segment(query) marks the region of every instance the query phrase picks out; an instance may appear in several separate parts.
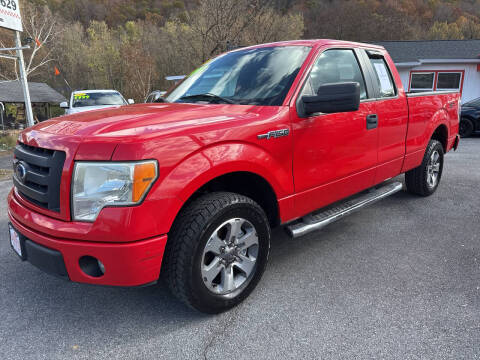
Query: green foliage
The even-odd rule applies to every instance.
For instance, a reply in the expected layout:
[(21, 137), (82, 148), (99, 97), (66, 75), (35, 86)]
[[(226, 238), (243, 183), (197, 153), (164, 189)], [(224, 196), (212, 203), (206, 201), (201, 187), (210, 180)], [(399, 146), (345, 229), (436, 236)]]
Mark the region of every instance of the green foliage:
[(468, 18), (464, 16), (460, 16), (455, 22), (447, 23), (449, 22), (442, 22), (436, 21), (429, 30), (427, 35), (429, 39), (447, 40), (456, 39), (480, 39), (480, 23), (471, 18)]
[[(466, 0), (236, 0), (93, 0), (86, 1), (69, 0), (24, 0), (32, 6), (48, 6), (53, 13), (59, 29), (54, 41), (55, 47), (48, 48), (54, 61), (42, 69), (42, 73), (36, 74), (35, 81), (48, 81), (56, 89), (63, 89), (64, 95), (69, 95), (64, 78), (73, 89), (102, 88), (113, 88), (138, 101), (143, 101), (146, 95), (153, 89), (167, 90), (172, 84), (164, 80), (165, 76), (187, 74), (204, 62), (227, 49), (227, 43), (234, 46), (243, 46), (259, 43), (302, 38), (334, 38), (369, 42), (384, 40), (423, 39), (465, 39), (480, 38), (480, 1)], [(0, 60), (0, 79), (6, 72), (6, 64)], [(53, 63), (60, 69), (61, 76), (54, 76)], [(0, 30), (0, 40), (4, 36)]]
[(431, 39), (441, 40), (454, 39), (463, 39), (463, 35), (461, 30), (457, 23), (438, 22), (437, 20), (432, 26), (429, 31), (428, 36)]
[[(65, 24), (63, 31), (59, 34), (56, 56), (62, 75), (74, 89), (105, 88), (119, 90), (126, 97), (142, 102), (152, 89), (167, 89), (173, 84), (165, 81), (165, 76), (187, 74), (203, 62), (226, 50), (227, 44), (246, 45), (265, 42), (300, 38), (303, 33), (304, 24), (302, 15), (297, 13), (282, 14), (270, 7), (261, 6), (254, 8), (250, 7), (252, 0), (205, 0), (199, 6), (184, 12), (178, 16), (172, 16), (162, 25), (157, 17), (153, 20), (129, 20), (115, 27), (110, 27), (106, 21), (93, 20), (86, 26), (79, 22)], [(163, 2), (162, 6), (182, 8), (177, 1)]]
[(12, 114), (12, 116), (16, 117), (17, 115), (17, 105), (15, 104), (5, 104), (5, 114)]
[[(455, 39), (473, 38), (478, 35), (475, 29), (480, 23), (480, 1), (466, 0), (404, 0), (400, 1), (388, 0), (305, 0), (297, 3), (303, 3), (306, 9), (304, 13), (306, 26), (305, 37), (310, 38), (323, 37), (362, 41), (400, 40), (457, 38)], [(460, 24), (463, 18), (468, 20), (465, 24)]]
[(14, 148), (16, 144), (17, 138), (16, 136), (5, 133), (1, 133), (3, 134), (0, 134), (0, 149), (3, 150), (13, 149)]
[(51, 117), (53, 118), (64, 115), (65, 114), (65, 110), (61, 108), (59, 107), (61, 106), (52, 106), (50, 107)]

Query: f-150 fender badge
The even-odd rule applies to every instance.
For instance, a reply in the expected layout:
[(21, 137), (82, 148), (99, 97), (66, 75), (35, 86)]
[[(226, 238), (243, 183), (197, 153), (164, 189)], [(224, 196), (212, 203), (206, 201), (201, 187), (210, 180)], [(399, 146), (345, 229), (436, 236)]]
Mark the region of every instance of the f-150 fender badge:
[(269, 132), (265, 134), (261, 134), (257, 136), (259, 140), (265, 139), (270, 140), (268, 139), (283, 137), (288, 136), (290, 131), (289, 129), (283, 129), (279, 130), (269, 131)]

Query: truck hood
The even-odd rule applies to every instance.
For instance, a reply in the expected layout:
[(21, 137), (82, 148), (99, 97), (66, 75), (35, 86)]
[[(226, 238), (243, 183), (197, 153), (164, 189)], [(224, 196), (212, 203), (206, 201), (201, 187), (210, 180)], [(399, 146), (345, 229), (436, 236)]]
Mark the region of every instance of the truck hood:
[(67, 109), (66, 113), (69, 114), (73, 114), (85, 112), (94, 110), (105, 109), (109, 109), (117, 107), (119, 107), (120, 106), (110, 105), (99, 105), (97, 106), (90, 106), (71, 108)]
[[(60, 135), (81, 137), (83, 141), (91, 137), (99, 139), (114, 138), (117, 142), (121, 138), (132, 140), (144, 137), (157, 136), (174, 132), (187, 132), (194, 127), (214, 125), (218, 128), (219, 123), (235, 120), (245, 120), (258, 118), (260, 109), (265, 107), (242, 105), (220, 104), (196, 104), (162, 103), (151, 103), (125, 106), (63, 116), (35, 125), (31, 130)], [(273, 113), (279, 111), (274, 107), (269, 107)]]

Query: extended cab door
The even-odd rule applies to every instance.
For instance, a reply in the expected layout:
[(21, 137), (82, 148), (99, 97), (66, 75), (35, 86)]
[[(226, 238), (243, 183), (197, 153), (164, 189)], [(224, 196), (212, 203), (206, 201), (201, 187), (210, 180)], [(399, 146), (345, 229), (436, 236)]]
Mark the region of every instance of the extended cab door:
[(378, 135), (379, 139), (378, 152), (378, 166), (375, 177), (375, 184), (381, 183), (384, 180), (398, 175), (401, 171), (405, 154), (405, 145), (408, 121), (408, 106), (406, 96), (402, 86), (401, 80), (391, 59), (385, 51), (371, 50), (361, 50), (360, 53), (365, 59), (368, 70), (371, 74), (375, 93), (375, 112), (378, 117)]
[[(377, 151), (378, 133), (376, 123), (375, 104), (370, 99), (373, 91), (370, 78), (366, 77), (360, 65), (358, 50), (346, 48), (338, 48), (324, 50), (319, 54), (302, 86), (292, 111), (292, 123), (294, 142), (293, 170), (295, 190), (295, 210), (299, 216), (373, 186), (377, 159)], [(329, 83), (348, 82), (359, 82), (361, 90), (361, 101), (359, 110), (354, 112), (306, 115), (302, 113), (302, 96), (315, 94), (320, 85)]]

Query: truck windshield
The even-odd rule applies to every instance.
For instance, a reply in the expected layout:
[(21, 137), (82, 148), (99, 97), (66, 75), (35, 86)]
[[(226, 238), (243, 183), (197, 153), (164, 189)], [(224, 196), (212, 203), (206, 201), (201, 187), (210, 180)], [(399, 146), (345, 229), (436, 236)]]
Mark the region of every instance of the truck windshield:
[(303, 46), (277, 46), (240, 50), (222, 55), (208, 62), (190, 74), (191, 75), (167, 96), (166, 101), (171, 102), (189, 103), (198, 102), (277, 106), (281, 105), (311, 48)]
[(82, 93), (75, 93), (73, 96), (73, 108), (82, 107), (92, 106), (113, 105), (111, 106), (120, 105), (125, 105), (126, 103), (122, 96), (118, 93), (112, 92), (97, 92), (93, 93), (87, 92)]

